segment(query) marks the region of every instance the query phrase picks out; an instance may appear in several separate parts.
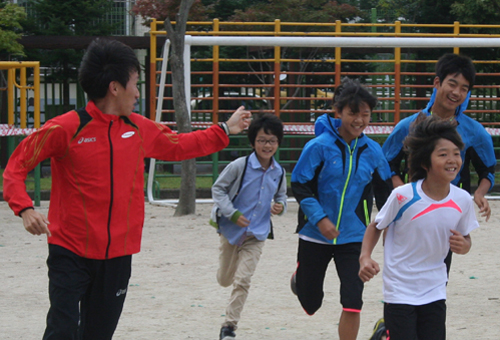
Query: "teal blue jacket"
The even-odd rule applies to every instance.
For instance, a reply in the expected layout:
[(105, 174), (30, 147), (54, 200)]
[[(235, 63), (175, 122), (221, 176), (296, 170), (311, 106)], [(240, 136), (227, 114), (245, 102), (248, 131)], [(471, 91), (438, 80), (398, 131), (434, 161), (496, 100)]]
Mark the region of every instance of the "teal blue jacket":
[[(382, 152), (380, 145), (363, 134), (348, 145), (339, 135), (338, 128), (341, 124), (340, 119), (333, 119), (327, 113), (318, 118), (315, 125), (316, 137), (307, 143), (292, 173), (291, 184), (294, 195), (299, 203), (304, 216), (299, 216), (299, 234), (324, 242), (335, 244), (362, 242), (366, 227), (370, 220), (374, 194), (379, 210), (390, 194), (392, 189), (390, 168)], [(319, 230), (317, 223), (325, 217), (329, 218), (341, 233), (334, 241), (325, 238)]]

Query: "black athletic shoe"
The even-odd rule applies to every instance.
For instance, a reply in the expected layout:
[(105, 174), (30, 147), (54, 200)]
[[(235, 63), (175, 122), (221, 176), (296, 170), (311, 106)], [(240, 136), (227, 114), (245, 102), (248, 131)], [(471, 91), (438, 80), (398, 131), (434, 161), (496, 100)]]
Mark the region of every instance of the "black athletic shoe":
[(293, 293), (293, 294), (297, 295), (296, 282), (296, 273), (293, 273), (292, 278), (291, 276), (290, 283), (291, 289)]
[(376, 322), (376, 323), (374, 327), (373, 333), (370, 339), (371, 340), (381, 340), (382, 338), (382, 336), (386, 336), (386, 332), (385, 323), (383, 317)]
[(220, 335), (220, 340), (231, 340), (235, 339), (236, 336), (234, 331), (234, 327), (230, 326), (225, 326), (221, 328)]

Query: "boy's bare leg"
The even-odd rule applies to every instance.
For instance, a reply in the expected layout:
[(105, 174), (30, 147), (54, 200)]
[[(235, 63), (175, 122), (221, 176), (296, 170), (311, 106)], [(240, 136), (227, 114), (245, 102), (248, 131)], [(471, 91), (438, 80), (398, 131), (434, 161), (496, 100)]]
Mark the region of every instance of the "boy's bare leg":
[(340, 318), (338, 331), (340, 340), (356, 340), (358, 333), (360, 325), (360, 313), (354, 312), (349, 312), (343, 311)]

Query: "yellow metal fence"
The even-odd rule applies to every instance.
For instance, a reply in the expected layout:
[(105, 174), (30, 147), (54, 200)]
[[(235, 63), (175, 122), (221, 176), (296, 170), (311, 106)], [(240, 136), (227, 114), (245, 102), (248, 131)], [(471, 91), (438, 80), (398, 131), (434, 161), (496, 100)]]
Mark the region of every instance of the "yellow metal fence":
[[(200, 47), (198, 55), (192, 59), (192, 100), (191, 104), (193, 120), (216, 122), (234, 109), (226, 103), (233, 101), (257, 103), (253, 111), (272, 112), (280, 116), (286, 124), (308, 124), (318, 115), (330, 110), (332, 92), (340, 84), (342, 76), (362, 77), (365, 84), (373, 89), (373, 93), (379, 98), (380, 104), (374, 112), (373, 125), (393, 125), (406, 115), (415, 112), (427, 102), (432, 91), (433, 67), (437, 60), (414, 60), (414, 52), (405, 52), (399, 47), (381, 50), (373, 49), (364, 53), (357, 53), (353, 58), (353, 49), (333, 47), (319, 51), (306, 51), (298, 49), (293, 53), (279, 46), (267, 49), (247, 48), (245, 54), (237, 57), (226, 57), (218, 45), (209, 49)], [(281, 22), (223, 22), (216, 19), (205, 22), (188, 22), (188, 35), (199, 36), (279, 36), (312, 37), (451, 37), (459, 39), (463, 37), (499, 38), (500, 34), (474, 33), (481, 30), (500, 32), (500, 25), (468, 25), (455, 22), (451, 24), (431, 25), (406, 24), (399, 22), (387, 24), (377, 24), (319, 23)], [(500, 84), (490, 80), (500, 75), (496, 72), (478, 72), (468, 113), (487, 125), (497, 125), (497, 103)], [(150, 98), (151, 118), (155, 116), (161, 53), (157, 47), (166, 37), (166, 32), (162, 30), (163, 22), (151, 20)], [(171, 85), (167, 84), (161, 121), (173, 121), (173, 111)], [(474, 64), (499, 64), (500, 60), (474, 60)], [(460, 49), (456, 47), (443, 52), (459, 53)], [(426, 33), (418, 32), (425, 28), (436, 33)]]
[[(14, 62), (0, 61), (0, 70), (7, 70), (7, 87), (2, 89), (8, 91), (8, 125), (11, 126), (18, 124), (20, 128), (24, 129), (27, 128), (28, 116), (27, 118), (28, 94), (29, 89), (34, 91), (34, 110), (33, 119), (35, 128), (40, 128), (40, 66), (39, 62), (32, 62), (28, 61), (20, 62)], [(18, 122), (15, 119), (16, 106), (15, 99), (16, 96), (14, 92), (17, 87), (19, 94), (19, 114), (20, 118)], [(29, 85), (27, 79), (27, 69), (33, 69), (33, 84)], [(17, 78), (19, 78), (19, 83), (17, 82)]]

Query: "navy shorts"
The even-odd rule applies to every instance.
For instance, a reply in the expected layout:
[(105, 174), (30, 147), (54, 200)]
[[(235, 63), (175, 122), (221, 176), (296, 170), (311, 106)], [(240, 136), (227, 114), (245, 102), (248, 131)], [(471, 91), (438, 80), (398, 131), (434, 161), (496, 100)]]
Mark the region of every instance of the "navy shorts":
[(338, 245), (332, 245), (320, 244), (299, 239), (298, 256), (298, 263), (296, 275), (296, 289), (299, 300), (306, 313), (310, 315), (314, 314), (321, 306), (324, 295), (323, 287), (325, 276), (329, 263), (333, 259), (335, 263), (338, 276), (340, 280), (340, 301), (345, 311), (354, 312), (360, 312), (363, 304), (362, 297), (364, 285), (359, 276), (359, 259), (361, 247), (361, 243), (353, 243)]

